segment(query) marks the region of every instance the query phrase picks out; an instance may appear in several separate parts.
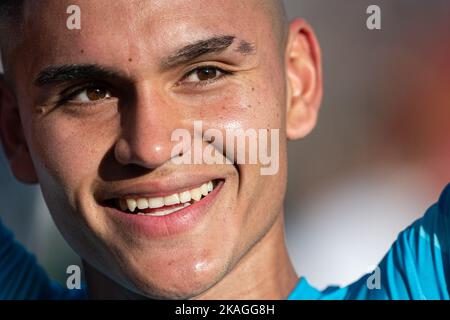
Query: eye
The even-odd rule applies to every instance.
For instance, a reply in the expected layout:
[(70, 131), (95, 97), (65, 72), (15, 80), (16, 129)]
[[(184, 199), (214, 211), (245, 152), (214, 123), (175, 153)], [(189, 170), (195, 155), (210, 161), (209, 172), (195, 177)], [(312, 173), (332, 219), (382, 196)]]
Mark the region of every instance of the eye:
[(86, 87), (75, 92), (68, 98), (68, 100), (76, 102), (93, 102), (108, 99), (112, 97), (111, 93), (105, 88), (100, 86), (93, 86), (89, 87)]
[(189, 83), (205, 83), (203, 82), (209, 83), (209, 82), (217, 80), (226, 75), (231, 74), (231, 72), (228, 72), (221, 69), (217, 67), (211, 66), (206, 66), (204, 67), (199, 67), (195, 69), (190, 72), (183, 78), (182, 82)]

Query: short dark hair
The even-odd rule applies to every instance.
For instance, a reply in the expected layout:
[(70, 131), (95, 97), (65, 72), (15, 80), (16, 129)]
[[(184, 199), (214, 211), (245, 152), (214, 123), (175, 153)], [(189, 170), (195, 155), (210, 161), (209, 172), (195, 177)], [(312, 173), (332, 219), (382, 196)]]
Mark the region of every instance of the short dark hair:
[[(0, 65), (2, 61), (2, 55), (5, 59), (5, 50), (14, 35), (21, 30), (21, 17), (23, 12), (25, 0), (0, 0)], [(285, 45), (287, 40), (287, 20), (285, 8), (282, 0), (270, 0), (266, 3), (269, 3), (272, 9), (277, 31), (279, 33), (282, 45), (281, 44), (282, 49)], [(1, 66), (0, 71), (1, 73)]]
[(20, 19), (23, 11), (23, 7), (25, 0), (0, 0), (0, 60), (4, 52), (5, 48), (11, 39), (20, 27)]
[(25, 0), (0, 0), (0, 20), (2, 24), (3, 25), (5, 21), (7, 22), (11, 20), (12, 19), (19, 17), (18, 16), (22, 11), (23, 5)]

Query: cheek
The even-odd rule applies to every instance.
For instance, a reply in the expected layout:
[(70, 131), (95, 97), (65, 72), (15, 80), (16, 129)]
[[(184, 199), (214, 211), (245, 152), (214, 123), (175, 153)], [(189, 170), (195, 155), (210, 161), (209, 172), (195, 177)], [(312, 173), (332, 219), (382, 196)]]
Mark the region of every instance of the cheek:
[(49, 115), (47, 119), (42, 119), (32, 124), (32, 131), (30, 147), (34, 156), (33, 159), (36, 165), (39, 176), (45, 175), (49, 175), (60, 184), (70, 187), (77, 187), (80, 181), (91, 178), (90, 180), (97, 176), (97, 170), (102, 159), (111, 145), (109, 137), (113, 137), (114, 127), (110, 121), (108, 125), (103, 125), (101, 121), (94, 121), (78, 119), (75, 120), (65, 116), (59, 117)]
[[(272, 161), (277, 163), (278, 170), (272, 175), (261, 175), (261, 167), (269, 167), (261, 164), (253, 165), (245, 164), (239, 165), (239, 187), (236, 205), (237, 215), (243, 218), (240, 228), (242, 229), (240, 242), (244, 247), (251, 243), (267, 230), (281, 211), (286, 187), (286, 141), (284, 125), (284, 108), (285, 97), (284, 84), (281, 73), (275, 75), (271, 73), (264, 76), (258, 74), (258, 78), (271, 79), (267, 81), (251, 81), (245, 86), (230, 87), (217, 98), (209, 101), (203, 105), (198, 115), (207, 128), (220, 129), (226, 137), (225, 130), (244, 130), (253, 129), (257, 132), (261, 129), (279, 129), (277, 142), (278, 148), (269, 147), (265, 155), (270, 156)], [(247, 160), (249, 151), (247, 143), (245, 152)], [(267, 144), (270, 140), (270, 130), (267, 136)], [(271, 151), (277, 148), (278, 152), (272, 155)], [(271, 75), (277, 78), (270, 78)]]
[(247, 85), (238, 84), (230, 86), (212, 98), (204, 99), (191, 109), (192, 113), (187, 117), (191, 120), (202, 120), (204, 124), (211, 128), (222, 129), (253, 129), (282, 128), (283, 97), (272, 90), (276, 89), (268, 83), (249, 80)]

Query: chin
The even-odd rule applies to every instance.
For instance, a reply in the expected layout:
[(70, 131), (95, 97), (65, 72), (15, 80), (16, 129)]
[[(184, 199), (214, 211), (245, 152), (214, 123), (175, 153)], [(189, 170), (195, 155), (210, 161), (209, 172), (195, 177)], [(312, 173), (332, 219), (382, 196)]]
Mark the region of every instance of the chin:
[(194, 299), (203, 294), (220, 281), (226, 274), (228, 269), (227, 264), (223, 261), (204, 261), (200, 262), (192, 260), (190, 261), (181, 261), (165, 267), (166, 268), (152, 267), (153, 261), (145, 261), (138, 264), (148, 267), (134, 268), (130, 268), (125, 271), (124, 278), (128, 279), (127, 286), (130, 290), (148, 298), (154, 299), (171, 300), (181, 300)]

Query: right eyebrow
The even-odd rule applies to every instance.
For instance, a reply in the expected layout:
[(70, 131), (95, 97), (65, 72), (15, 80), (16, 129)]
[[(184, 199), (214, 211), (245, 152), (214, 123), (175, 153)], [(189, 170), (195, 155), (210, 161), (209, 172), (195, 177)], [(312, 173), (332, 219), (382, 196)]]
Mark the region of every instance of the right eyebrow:
[[(235, 42), (236, 37), (232, 35), (221, 35), (217, 36), (214, 36), (208, 39), (196, 41), (183, 47), (162, 60), (160, 64), (160, 70), (164, 71), (189, 62), (201, 56), (213, 53), (218, 53), (222, 52), (231, 46)], [(252, 45), (245, 41), (241, 41), (241, 44), (236, 51), (240, 52), (242, 54), (250, 54), (254, 49)]]
[(52, 84), (57, 84), (69, 81), (76, 81), (94, 79), (122, 79), (126, 77), (120, 72), (116, 70), (95, 64), (64, 64), (66, 65), (52, 66), (48, 67), (39, 72), (33, 83), (39, 87)]

